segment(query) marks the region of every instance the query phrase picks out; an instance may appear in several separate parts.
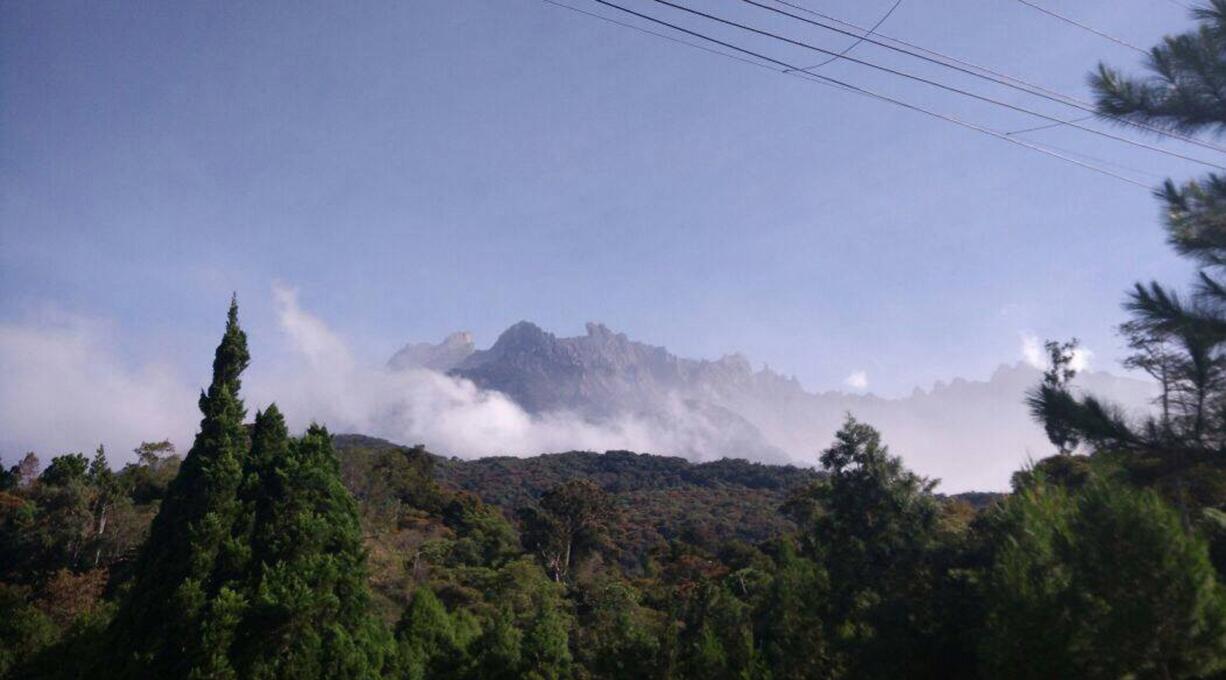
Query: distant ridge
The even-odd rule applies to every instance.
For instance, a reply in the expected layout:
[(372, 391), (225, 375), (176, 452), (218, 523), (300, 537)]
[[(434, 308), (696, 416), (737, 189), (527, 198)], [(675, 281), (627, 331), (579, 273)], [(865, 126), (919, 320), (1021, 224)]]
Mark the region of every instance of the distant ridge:
[[(587, 323), (585, 335), (561, 338), (523, 320), (504, 331), (488, 349), (476, 349), (471, 334), (457, 332), (438, 344), (409, 344), (388, 361), (394, 371), (419, 366), (466, 379), (484, 389), (502, 392), (530, 413), (573, 412), (594, 423), (633, 417), (676, 433), (670, 450), (652, 451), (702, 461), (730, 457), (773, 463), (812, 465), (848, 412), (878, 427), (893, 450), (920, 473), (946, 480), (943, 491), (994, 490), (1029, 458), (1039, 459), (1052, 452), (1041, 428), (1032, 421), (1023, 404), (1025, 391), (1040, 382), (1040, 371), (1024, 363), (999, 366), (987, 380), (953, 379), (896, 399), (835, 391), (808, 393), (798, 381), (765, 368), (755, 370), (747, 358), (737, 353), (714, 360), (680, 358), (661, 347), (638, 342), (599, 323)], [(1136, 413), (1148, 408), (1155, 388), (1149, 383), (1096, 370), (1080, 374), (1074, 384)]]

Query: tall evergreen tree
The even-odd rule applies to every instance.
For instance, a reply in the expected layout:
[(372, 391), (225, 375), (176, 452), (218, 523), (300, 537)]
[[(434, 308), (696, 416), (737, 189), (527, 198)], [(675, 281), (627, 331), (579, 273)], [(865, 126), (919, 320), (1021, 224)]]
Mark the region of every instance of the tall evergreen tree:
[[(1031, 404), (1047, 428), (1075, 432), (1098, 449), (1121, 449), (1145, 454), (1180, 468), (1200, 462), (1221, 462), (1226, 453), (1226, 176), (1214, 174), (1181, 185), (1169, 180), (1156, 193), (1165, 210), (1168, 239), (1177, 252), (1193, 260), (1200, 269), (1192, 293), (1183, 295), (1159, 283), (1137, 283), (1124, 305), (1134, 318), (1123, 327), (1135, 352), (1128, 364), (1149, 371), (1162, 383), (1161, 415), (1139, 424), (1129, 422), (1116, 409), (1092, 397), (1077, 399), (1064, 389), (1042, 387)], [(1226, 0), (1213, 0), (1193, 13), (1200, 23), (1196, 30), (1167, 38), (1148, 53), (1149, 77), (1134, 78), (1101, 64), (1091, 79), (1100, 113), (1119, 119), (1189, 133), (1222, 133), (1226, 126)]]
[(371, 612), (364, 550), (356, 503), (342, 484), (329, 433), (324, 428), (313, 424), (304, 436), (285, 445), (285, 426), (280, 414), (273, 405), (258, 419), (252, 452), (252, 466), (259, 481), (250, 540), (249, 610), (238, 628), (233, 661), (243, 678), (378, 678), (393, 651), (391, 637)]
[(249, 363), (246, 336), (238, 324), (236, 300), (232, 299), (224, 335), (215, 353), (212, 382), (198, 401), (203, 416), (200, 430), (164, 500), (136, 566), (133, 583), (111, 626), (113, 659), (106, 672), (114, 677), (224, 677), (231, 672), (222, 653), (206, 647), (211, 641), (201, 635), (208, 621), (229, 618), (241, 598), (218, 572), (217, 565), (225, 562), (223, 553), (233, 549), (231, 532), (240, 508), (236, 495), (242, 478), (247, 439), (243, 426), (245, 411), (239, 396), (240, 376)]

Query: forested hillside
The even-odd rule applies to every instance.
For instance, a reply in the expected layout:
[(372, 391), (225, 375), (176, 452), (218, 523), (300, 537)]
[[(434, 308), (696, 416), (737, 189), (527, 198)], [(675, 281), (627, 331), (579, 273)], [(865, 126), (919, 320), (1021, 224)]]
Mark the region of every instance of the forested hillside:
[(411, 451), (377, 439), (342, 434), (335, 439), (344, 470), (349, 471), (382, 452), (400, 451), (403, 455), (430, 457), (439, 484), (469, 493), (501, 510), (511, 520), (521, 508), (531, 507), (551, 490), (582, 479), (595, 485), (608, 497), (610, 518), (607, 528), (613, 557), (627, 570), (640, 573), (653, 554), (666, 549), (670, 541), (681, 538), (710, 545), (732, 540), (756, 543), (795, 529), (795, 525), (778, 510), (790, 496), (817, 480), (816, 471), (786, 466), (772, 466), (731, 459), (696, 465), (683, 459), (617, 451), (603, 453), (575, 452), (520, 458), (489, 458), (470, 461), (434, 457), (420, 449)]
[[(104, 452), (55, 456), (44, 469), (33, 454), (5, 473), (0, 500), (0, 672), (5, 677), (695, 678), (934, 677), (1113, 677), (1139, 671), (1163, 677), (1193, 677), (1216, 671), (1226, 662), (1226, 593), (1221, 586), (1226, 542), (1220, 497), (1172, 497), (1128, 482), (1129, 461), (1107, 452), (1090, 458), (1061, 454), (1017, 476), (1012, 497), (979, 505), (933, 495), (933, 483), (908, 471), (872, 427), (849, 418), (820, 459), (820, 472), (731, 461), (703, 464), (626, 452), (586, 453), (463, 462), (357, 435), (334, 438), (318, 425), (292, 438), (276, 405), (244, 424), (240, 377), (248, 361), (245, 337), (232, 304), (210, 387), (201, 397), (201, 434), (182, 460), (165, 442), (142, 445), (138, 462), (111, 471)], [(1052, 381), (1036, 397), (1059, 391), (1061, 348), (1054, 345)]]

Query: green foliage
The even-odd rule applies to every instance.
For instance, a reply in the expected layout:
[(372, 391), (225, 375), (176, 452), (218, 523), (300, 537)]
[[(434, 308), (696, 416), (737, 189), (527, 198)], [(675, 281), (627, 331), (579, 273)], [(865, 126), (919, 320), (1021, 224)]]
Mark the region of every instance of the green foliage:
[[(640, 572), (653, 552), (666, 550), (669, 542), (693, 531), (723, 540), (740, 539), (754, 544), (794, 529), (794, 524), (776, 510), (792, 492), (813, 482), (818, 476), (811, 470), (787, 466), (770, 466), (736, 459), (697, 464), (678, 458), (612, 451), (604, 453), (574, 452), (525, 458), (490, 458), (471, 461), (436, 459), (436, 468), (439, 481), (479, 495), (482, 500), (509, 511), (533, 506), (545, 493), (569, 481), (588, 480), (608, 494), (613, 513), (608, 528), (608, 541), (613, 545), (609, 558), (616, 558), (625, 570)], [(337, 444), (345, 451), (359, 451), (367, 447), (350, 448), (351, 438), (345, 437)]]
[[(143, 444), (135, 462), (114, 473), (100, 447), (92, 461), (79, 454), (56, 457), (41, 476), (33, 454), (9, 474), (0, 493), (0, 677), (370, 678), (742, 680), (901, 677), (1191, 677), (1226, 670), (1226, 599), (1214, 568), (1226, 561), (1226, 516), (1219, 507), (1226, 483), (1215, 462), (1166, 456), (1150, 465), (1133, 450), (1099, 448), (1092, 456), (1057, 455), (1015, 475), (1013, 496), (936, 497), (931, 482), (908, 471), (872, 427), (849, 418), (813, 472), (728, 461), (703, 465), (621, 452), (461, 462), (359, 436), (333, 437), (319, 425), (294, 439), (275, 404), (246, 425), (237, 390), (247, 354), (233, 308), (209, 388), (201, 399), (201, 433), (182, 463), (167, 443)], [(1067, 396), (1063, 372), (1042, 388)]]
[(254, 521), (250, 539), (249, 606), (239, 626), (239, 641), (230, 654), (242, 678), (287, 678), (306, 677), (377, 678), (390, 652), (390, 642), (369, 610), (363, 547), (356, 504), (340, 482), (338, 465), (326, 429), (313, 425), (302, 438), (287, 444), (284, 424), (274, 405), (256, 419), (250, 467), (259, 480)]
[(777, 567), (759, 617), (759, 642), (763, 664), (771, 670), (771, 677), (777, 680), (800, 680), (811, 678), (834, 677), (837, 669), (828, 638), (822, 624), (822, 615), (830, 595), (830, 584), (827, 574), (815, 563), (799, 556), (790, 541), (784, 541), (778, 546)]
[(81, 452), (54, 457), (50, 465), (39, 476), (39, 482), (49, 486), (65, 486), (85, 479), (89, 466), (89, 461)]
[[(131, 588), (110, 628), (114, 656), (108, 672), (119, 677), (177, 676), (207, 678), (379, 677), (392, 652), (390, 636), (371, 612), (357, 506), (343, 485), (327, 431), (313, 425), (300, 440), (290, 440), (282, 417), (274, 405), (258, 415), (250, 437), (242, 422), (244, 411), (238, 396), (241, 374), (248, 362), (245, 334), (238, 326), (236, 305), (232, 301), (224, 336), (215, 354), (213, 382), (200, 400), (201, 431), (167, 492), (135, 570)], [(150, 467), (166, 447), (146, 446)]]
[(1052, 392), (1059, 393), (1067, 393), (1068, 384), (1077, 375), (1073, 365), (1078, 342), (1074, 339), (1063, 343), (1047, 340), (1045, 347), (1048, 357), (1048, 368), (1045, 370), (1039, 392), (1028, 394), (1027, 402), (1032, 412), (1043, 422), (1047, 436), (1060, 454), (1069, 455), (1078, 446), (1081, 438), (1076, 428), (1068, 421), (1056, 418), (1048, 419), (1042, 418), (1045, 411), (1044, 395)]
[(569, 577), (572, 564), (584, 555), (603, 546), (611, 513), (609, 499), (599, 487), (587, 480), (573, 480), (550, 490), (541, 497), (538, 507), (521, 508), (520, 515), (524, 530), (525, 546), (537, 553), (555, 581), (564, 581)]
[(599, 678), (647, 678), (653, 676), (660, 649), (660, 636), (663, 623), (659, 613), (641, 604), (641, 595), (632, 584), (613, 575), (602, 575), (588, 582), (578, 584), (573, 596), (578, 610), (578, 618), (573, 635), (575, 642), (574, 647), (577, 664)]
[(1077, 492), (1036, 481), (995, 510), (996, 552), (982, 584), (988, 612), (982, 646), (985, 668), (993, 677), (1196, 677), (1222, 668), (1226, 658), (1226, 594), (1216, 581), (1204, 541), (1184, 529), (1177, 514), (1152, 492), (1137, 491), (1101, 480), (1093, 480)]
[(456, 676), (464, 671), (466, 649), (464, 643), (469, 642), (457, 634), (456, 626), (445, 607), (429, 587), (421, 586), (414, 591), (413, 597), (396, 630), (396, 638), (402, 674), (408, 680), (425, 680), (426, 678)]
[[(1158, 283), (1137, 283), (1124, 305), (1133, 318), (1122, 327), (1133, 353), (1127, 364), (1150, 373), (1160, 385), (1159, 414), (1140, 423), (1131, 423), (1115, 409), (1090, 397), (1078, 399), (1060, 386), (1042, 386), (1031, 399), (1035, 413), (1048, 429), (1077, 433), (1098, 450), (1128, 451), (1136, 456), (1141, 468), (1154, 467), (1155, 460), (1168, 462), (1162, 475), (1172, 477), (1175, 487), (1185, 483), (1178, 471), (1207, 461), (1221, 468), (1226, 449), (1226, 288), (1222, 276), (1226, 263), (1226, 178), (1214, 174), (1179, 186), (1168, 180), (1157, 194), (1164, 205), (1168, 238), (1176, 251), (1192, 260), (1200, 269), (1190, 295), (1184, 296)], [(1150, 52), (1150, 77), (1132, 79), (1102, 64), (1092, 78), (1100, 112), (1139, 123), (1189, 132), (1226, 130), (1226, 107), (1222, 107), (1220, 82), (1226, 74), (1226, 0), (1213, 0), (1194, 13), (1201, 23), (1196, 30), (1167, 38)]]
[(935, 484), (904, 469), (900, 459), (890, 454), (876, 430), (849, 417), (836, 436), (836, 442), (820, 456), (827, 477), (788, 505), (802, 526), (805, 550), (830, 577), (830, 596), (824, 616), (825, 634), (849, 672), (861, 677), (876, 676), (887, 677), (904, 672), (917, 676), (931, 662), (926, 656), (935, 625), (930, 605), (935, 579), (932, 556), (936, 543), (939, 505), (930, 492)]
[(228, 580), (234, 569), (216, 571), (215, 566), (226, 563), (235, 544), (230, 541), (232, 528), (239, 519), (238, 493), (248, 439), (242, 423), (245, 412), (238, 397), (239, 377), (249, 361), (245, 335), (238, 325), (236, 304), (232, 300), (224, 336), (215, 353), (212, 382), (198, 402), (203, 415), (200, 430), (150, 528), (150, 536), (135, 567), (133, 582), (112, 626), (115, 674), (123, 677), (189, 675), (197, 668), (212, 669), (218, 654), (201, 635), (206, 628), (216, 634), (217, 627), (233, 616), (234, 588)]
[(58, 638), (58, 631), (51, 618), (29, 601), (29, 589), (10, 585), (0, 585), (0, 677), (9, 677), (10, 672), (26, 663)]

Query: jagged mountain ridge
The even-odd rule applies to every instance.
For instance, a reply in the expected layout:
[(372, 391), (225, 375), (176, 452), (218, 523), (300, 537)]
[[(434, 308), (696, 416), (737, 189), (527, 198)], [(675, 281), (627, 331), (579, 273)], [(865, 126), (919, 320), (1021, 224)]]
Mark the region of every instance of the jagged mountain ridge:
[(508, 394), (529, 412), (538, 413), (561, 409), (575, 410), (598, 417), (658, 401), (680, 393), (692, 398), (722, 400), (733, 391), (755, 391), (777, 386), (784, 391), (802, 392), (799, 383), (765, 369), (755, 372), (746, 358), (735, 353), (714, 361), (685, 359), (675, 356), (662, 347), (637, 342), (598, 323), (587, 323), (586, 335), (561, 339), (529, 322), (520, 322), (507, 329), (489, 349), (474, 351), (451, 370), (452, 374), (467, 378), (479, 386)]
[[(596, 423), (629, 415), (686, 432), (684, 450), (656, 451), (698, 460), (738, 457), (774, 463), (812, 464), (848, 412), (877, 426), (890, 444), (912, 467), (933, 477), (957, 479), (956, 485), (942, 490), (995, 489), (1029, 458), (1040, 459), (1052, 451), (1040, 427), (1032, 421), (1023, 404), (1025, 391), (1039, 382), (1041, 372), (1027, 364), (1001, 365), (988, 380), (955, 379), (898, 399), (839, 392), (810, 393), (795, 380), (764, 367), (756, 370), (744, 356), (735, 353), (713, 361), (681, 358), (660, 347), (637, 342), (598, 323), (588, 323), (585, 335), (560, 338), (527, 321), (509, 327), (487, 350), (476, 350), (469, 334), (454, 334), (440, 345), (414, 344), (398, 352), (390, 364), (394, 369), (418, 365), (472, 381), (476, 386), (505, 394), (530, 413), (574, 412)], [(1148, 407), (1154, 388), (1147, 382), (1093, 370), (1077, 377), (1077, 388), (1108, 398), (1135, 413)]]

